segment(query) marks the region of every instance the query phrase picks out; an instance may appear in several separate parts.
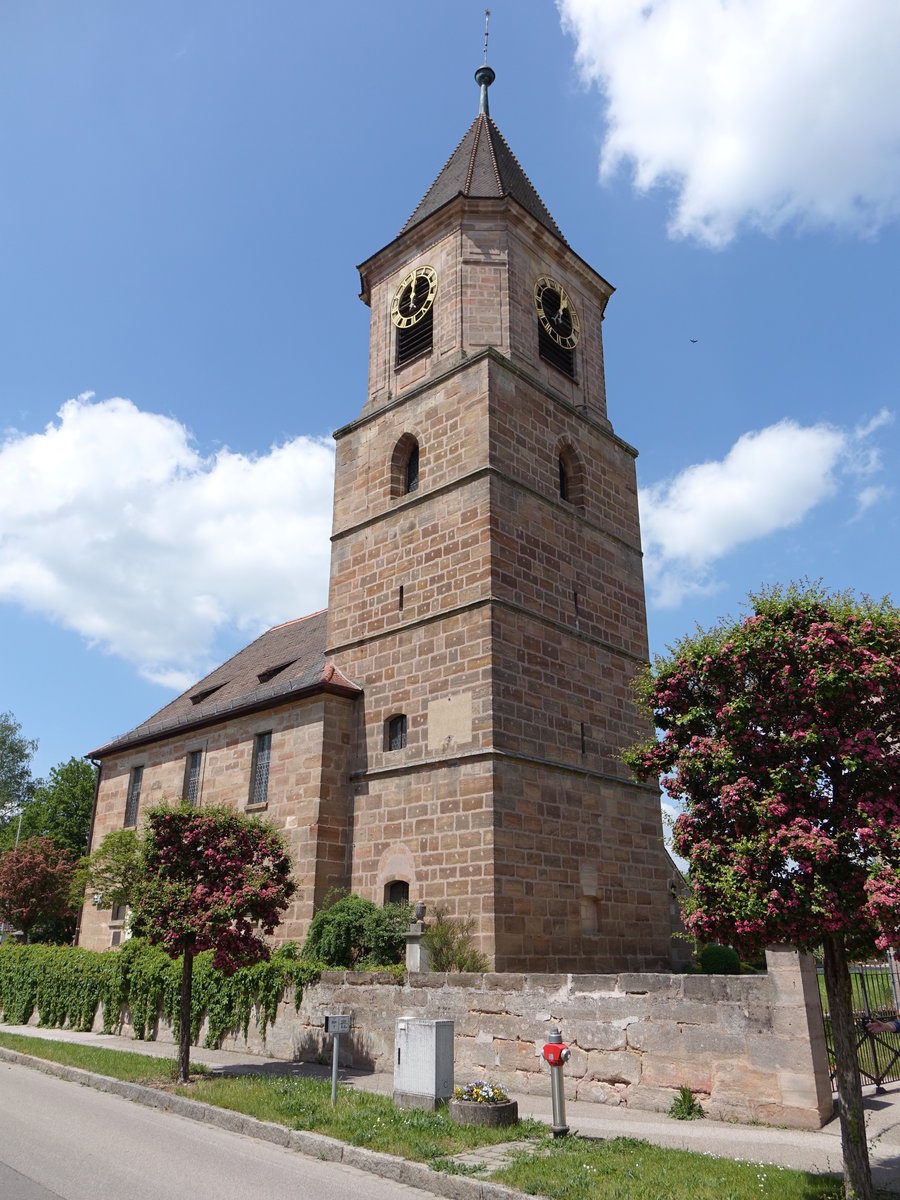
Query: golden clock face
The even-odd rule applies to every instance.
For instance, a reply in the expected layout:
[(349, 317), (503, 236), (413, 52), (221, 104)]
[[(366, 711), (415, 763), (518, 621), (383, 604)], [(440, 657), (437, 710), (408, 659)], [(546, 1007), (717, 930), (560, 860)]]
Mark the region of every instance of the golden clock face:
[(405, 329), (419, 322), (432, 308), (437, 290), (437, 274), (432, 266), (421, 266), (410, 272), (402, 281), (393, 299), (391, 307), (391, 320), (398, 329)]
[(534, 303), (541, 326), (552, 340), (564, 349), (573, 349), (577, 343), (580, 333), (580, 325), (577, 313), (563, 286), (551, 277), (542, 275), (534, 285)]

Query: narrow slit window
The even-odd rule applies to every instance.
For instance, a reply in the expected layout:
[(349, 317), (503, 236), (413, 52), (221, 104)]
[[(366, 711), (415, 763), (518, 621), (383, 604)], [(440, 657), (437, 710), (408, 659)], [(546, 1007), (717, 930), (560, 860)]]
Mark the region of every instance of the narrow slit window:
[(256, 735), (255, 739), (251, 775), (249, 802), (250, 806), (261, 806), (267, 803), (271, 746), (271, 731)]
[(143, 767), (139, 766), (132, 769), (130, 774), (124, 822), (124, 828), (130, 828), (136, 825), (142, 783)]
[(188, 753), (186, 761), (185, 774), (182, 796), (183, 801), (195, 808), (199, 802), (202, 762), (202, 750), (197, 750)]
[(398, 610), (402, 612), (404, 607), (404, 586), (400, 584), (398, 595)]
[(419, 449), (418, 444), (414, 444), (410, 451), (406, 464), (405, 473), (405, 493), (410, 494), (414, 493), (418, 490), (419, 478)]

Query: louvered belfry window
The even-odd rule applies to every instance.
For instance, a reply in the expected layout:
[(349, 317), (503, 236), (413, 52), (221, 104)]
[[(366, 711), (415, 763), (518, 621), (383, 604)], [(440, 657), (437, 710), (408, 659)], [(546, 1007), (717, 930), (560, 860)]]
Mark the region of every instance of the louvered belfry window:
[[(420, 356), (431, 352), (433, 344), (433, 308), (416, 323), (404, 329), (397, 330), (395, 367), (400, 367)], [(422, 280), (421, 282), (427, 287), (427, 281)]]
[(565, 348), (557, 344), (547, 333), (538, 321), (539, 356), (571, 378), (575, 380), (575, 350)]
[(250, 805), (265, 805), (267, 801), (271, 744), (271, 731), (257, 735), (255, 740), (249, 799)]

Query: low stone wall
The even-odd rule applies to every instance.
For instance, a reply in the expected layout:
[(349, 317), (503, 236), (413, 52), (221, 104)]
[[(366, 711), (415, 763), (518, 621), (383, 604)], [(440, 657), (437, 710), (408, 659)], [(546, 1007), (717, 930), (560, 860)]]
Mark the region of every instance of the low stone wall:
[[(377, 975), (331, 972), (305, 991), (298, 1011), (287, 994), (264, 1041), (252, 1024), (247, 1040), (238, 1035), (224, 1041), (222, 1047), (307, 1061), (331, 1057), (330, 1040), (324, 1033), (325, 1013), (350, 1013), (354, 1032), (341, 1038), (341, 1064), (392, 1073), (395, 1023), (401, 1015), (455, 1021), (455, 1074), (458, 1083), (489, 1075), (520, 1095), (549, 1093), (549, 1074), (540, 1052), (551, 1024), (558, 1024), (573, 1053), (564, 1073), (569, 1098), (649, 1109), (667, 1109), (680, 1086), (690, 1087), (713, 1117), (817, 1129), (834, 1112), (815, 971), (812, 960), (784, 947), (767, 952), (768, 974), (756, 976), (629, 974), (587, 976), (422, 974), (409, 976), (403, 985)], [(171, 1039), (171, 1030), (160, 1028), (160, 1040)]]

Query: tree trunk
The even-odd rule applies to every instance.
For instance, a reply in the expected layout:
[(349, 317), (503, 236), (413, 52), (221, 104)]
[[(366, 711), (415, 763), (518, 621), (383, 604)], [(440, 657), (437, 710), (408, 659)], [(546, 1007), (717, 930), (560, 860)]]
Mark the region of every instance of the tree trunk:
[(184, 946), (181, 986), (179, 1029), (179, 1050), (177, 1082), (186, 1084), (189, 1079), (190, 1062), (192, 977), (194, 954), (193, 939)]
[(829, 934), (824, 936), (824, 976), (829, 1005), (835, 1060), (835, 1067), (844, 1169), (844, 1193), (846, 1200), (873, 1200), (873, 1189), (866, 1134), (861, 1085), (856, 1052), (856, 1042), (852, 1011), (851, 982), (842, 935)]

